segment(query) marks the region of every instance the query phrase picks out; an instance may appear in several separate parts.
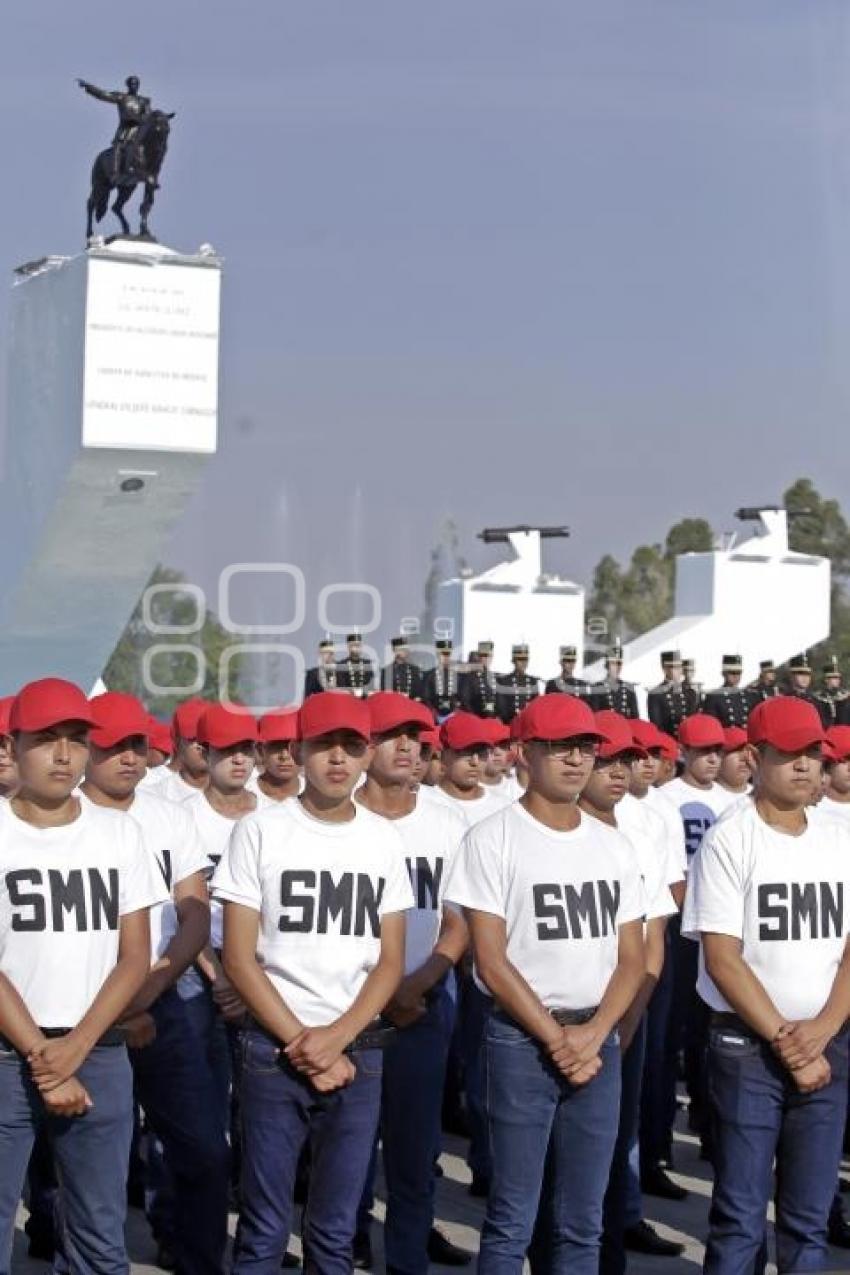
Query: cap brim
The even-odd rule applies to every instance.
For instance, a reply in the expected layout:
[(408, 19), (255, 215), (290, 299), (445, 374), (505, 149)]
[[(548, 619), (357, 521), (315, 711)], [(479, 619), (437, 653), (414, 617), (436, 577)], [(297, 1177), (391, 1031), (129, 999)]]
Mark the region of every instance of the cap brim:
[(568, 731), (565, 735), (563, 730), (550, 733), (538, 730), (527, 736), (521, 736), (524, 742), (530, 742), (535, 739), (545, 742), (562, 739), (594, 738), (603, 743), (608, 743), (612, 742), (609, 736), (596, 726)]
[(817, 732), (814, 728), (798, 727), (778, 731), (760, 741), (769, 744), (783, 752), (796, 752), (809, 748), (816, 744), (823, 744), (827, 741), (824, 731)]
[(335, 723), (323, 723), (320, 728), (302, 730), (300, 739), (304, 741), (312, 741), (341, 732), (347, 732), (357, 736), (368, 743), (370, 739), (369, 732), (348, 722), (339, 722)]
[(74, 711), (66, 714), (62, 713), (49, 713), (35, 714), (27, 717), (24, 723), (20, 724), (17, 729), (28, 733), (32, 733), (67, 723), (78, 723), (84, 725), (90, 729), (95, 728), (96, 724), (91, 714), (84, 711), (80, 712)]
[(109, 748), (124, 739), (139, 737), (150, 739), (150, 730), (143, 727), (136, 727), (117, 729), (106, 729), (93, 726), (90, 733), (91, 742), (101, 748)]

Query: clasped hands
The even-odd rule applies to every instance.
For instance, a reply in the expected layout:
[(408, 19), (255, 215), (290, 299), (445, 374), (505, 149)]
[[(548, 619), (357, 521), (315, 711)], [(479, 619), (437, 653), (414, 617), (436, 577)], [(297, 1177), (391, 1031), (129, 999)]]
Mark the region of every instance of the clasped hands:
[(290, 1064), (307, 1077), (315, 1089), (321, 1093), (330, 1092), (346, 1086), (352, 1082), (356, 1074), (356, 1067), (343, 1051), (347, 1042), (335, 1023), (327, 1026), (304, 1028), (283, 1050)]
[(817, 1017), (810, 1020), (795, 1021), (783, 1023), (771, 1042), (771, 1046), (782, 1063), (790, 1071), (797, 1088), (803, 1093), (812, 1093), (828, 1085), (831, 1079), (831, 1069), (824, 1053), (832, 1034)]
[(550, 1059), (561, 1074), (575, 1087), (586, 1085), (602, 1070), (602, 1062), (599, 1052), (604, 1037), (600, 1037), (598, 1028), (590, 1023), (585, 1024), (567, 1025), (560, 1026), (560, 1036), (546, 1045)]

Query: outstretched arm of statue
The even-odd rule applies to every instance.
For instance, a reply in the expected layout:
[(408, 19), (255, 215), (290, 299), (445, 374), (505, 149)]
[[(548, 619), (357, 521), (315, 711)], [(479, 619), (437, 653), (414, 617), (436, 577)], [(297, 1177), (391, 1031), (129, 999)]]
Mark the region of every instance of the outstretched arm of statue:
[(77, 83), (88, 94), (102, 101), (113, 103), (119, 102), (122, 96), (121, 92), (103, 90), (92, 84), (82, 79), (78, 79)]

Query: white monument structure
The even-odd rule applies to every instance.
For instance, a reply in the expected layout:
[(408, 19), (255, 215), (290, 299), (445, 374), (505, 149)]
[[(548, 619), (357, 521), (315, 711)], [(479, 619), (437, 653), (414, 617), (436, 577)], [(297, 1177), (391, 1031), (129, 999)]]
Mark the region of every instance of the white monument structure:
[[(710, 552), (682, 554), (676, 560), (674, 616), (669, 621), (624, 644), (624, 678), (647, 690), (661, 679), (660, 654), (673, 648), (696, 661), (697, 679), (709, 687), (719, 683), (722, 654), (735, 653), (743, 656), (744, 680), (756, 678), (759, 660), (770, 658), (777, 664), (825, 639), (830, 630), (830, 563), (824, 558), (794, 552), (789, 548), (786, 510), (765, 507), (741, 511), (752, 530), (726, 538), (722, 546)], [(483, 638), (495, 641), (494, 668), (509, 667), (511, 643), (525, 641), (530, 646), (530, 672), (549, 678), (557, 670), (559, 645), (575, 644), (580, 668), (586, 629), (584, 588), (572, 582), (542, 573), (541, 538), (565, 529), (501, 528), (481, 535), (484, 540), (509, 542), (516, 556), (476, 576), (470, 575), (446, 581), (438, 587), (437, 622), (452, 630), (456, 646), (464, 653)], [(582, 675), (593, 682), (603, 679), (605, 670), (600, 660), (586, 667)]]
[(173, 527), (191, 497), (217, 440), (221, 263), (210, 248), (188, 256), (152, 242), (120, 238), (71, 257), (48, 257), (18, 268), (12, 296), (7, 418), (0, 505), (0, 646), (1, 692), (10, 693), (28, 679), (55, 673), (90, 688), (102, 672)]
[(487, 543), (509, 543), (515, 556), (477, 576), (457, 577), (438, 585), (435, 626), (452, 634), (457, 649), (463, 654), (482, 640), (494, 641), (494, 669), (509, 667), (512, 643), (525, 641), (530, 647), (530, 672), (541, 676), (557, 669), (560, 644), (575, 643), (580, 663), (583, 655), (585, 592), (581, 585), (543, 572), (542, 540), (568, 536), (567, 528), (521, 526), (486, 530), (480, 537)]

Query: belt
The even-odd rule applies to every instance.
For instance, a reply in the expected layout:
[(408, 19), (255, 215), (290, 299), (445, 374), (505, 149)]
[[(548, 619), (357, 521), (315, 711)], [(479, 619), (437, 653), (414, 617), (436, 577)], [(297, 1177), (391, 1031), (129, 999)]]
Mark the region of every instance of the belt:
[[(111, 1027), (96, 1042), (94, 1047), (116, 1047), (124, 1045), (126, 1041), (125, 1033), (121, 1028)], [(46, 1040), (60, 1039), (70, 1034), (73, 1028), (38, 1028), (42, 1035)], [(18, 1052), (13, 1043), (0, 1033), (0, 1048)]]
[(397, 1034), (397, 1029), (392, 1025), (377, 1019), (374, 1024), (370, 1025), (357, 1035), (346, 1048), (345, 1052), (350, 1053), (361, 1050), (380, 1049), (385, 1048), (392, 1043)]
[[(558, 1008), (550, 1011), (551, 1016), (561, 1026), (581, 1025), (591, 1020), (597, 1012), (598, 1006), (579, 1009), (568, 1009)], [(499, 1005), (494, 1011), (496, 1016), (522, 1029), (519, 1023)]]
[(760, 1035), (736, 1013), (728, 1011), (720, 1011), (712, 1010), (710, 1017), (710, 1026), (721, 1028), (730, 1028), (752, 1040), (763, 1040)]

